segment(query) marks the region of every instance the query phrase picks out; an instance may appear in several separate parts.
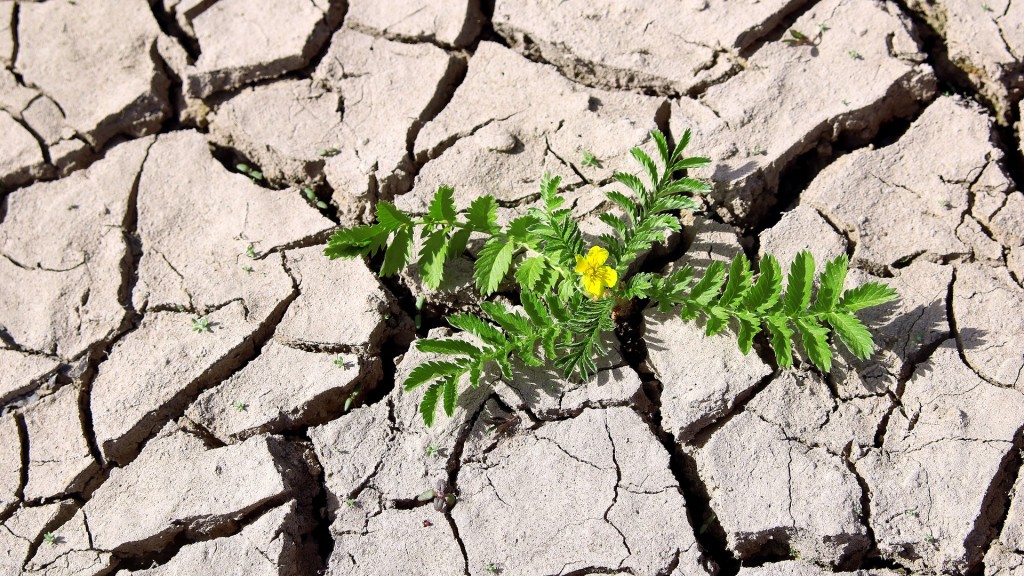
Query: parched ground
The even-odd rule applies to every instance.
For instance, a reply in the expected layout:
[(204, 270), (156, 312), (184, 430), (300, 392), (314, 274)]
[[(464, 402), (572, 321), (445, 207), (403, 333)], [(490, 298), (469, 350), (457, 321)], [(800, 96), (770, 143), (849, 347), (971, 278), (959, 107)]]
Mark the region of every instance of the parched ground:
[[(664, 0), (0, 0), (0, 576), (201, 575), (662, 576), (872, 574), (1024, 575), (1024, 169), (1020, 120), (1024, 87), (1024, 3), (1009, 0)], [(494, 193), (506, 219), (536, 201), (543, 171), (561, 175), (574, 209), (592, 233), (614, 170), (634, 171), (629, 147), (646, 146), (655, 127), (675, 138), (692, 129), (691, 153), (714, 158), (707, 208), (645, 265), (653, 268), (774, 252), (784, 265), (807, 246), (819, 262), (846, 253), (853, 263), (850, 282), (877, 280), (894, 285), (903, 299), (868, 317), (881, 349), (868, 361), (839, 356), (831, 373), (778, 369), (764, 345), (744, 357), (729, 336), (705, 337), (700, 327), (651, 311), (638, 311), (590, 382), (566, 382), (541, 369), (463, 395), (454, 417), (426, 429), (417, 415), (418, 397), (394, 385), (424, 358), (409, 343), (441, 327), (444, 313), (473, 306), (469, 258), (452, 263), (447, 285), (424, 289), (415, 269), (381, 283), (371, 262), (328, 262), (320, 253), (333, 228), (364, 221), (379, 198), (422, 212), (439, 184), (455, 184), (459, 206)], [(438, 486), (458, 500), (444, 513), (415, 497)], [(239, 172), (239, 162), (263, 173), (257, 180)], [(791, 29), (808, 38), (793, 46)]]

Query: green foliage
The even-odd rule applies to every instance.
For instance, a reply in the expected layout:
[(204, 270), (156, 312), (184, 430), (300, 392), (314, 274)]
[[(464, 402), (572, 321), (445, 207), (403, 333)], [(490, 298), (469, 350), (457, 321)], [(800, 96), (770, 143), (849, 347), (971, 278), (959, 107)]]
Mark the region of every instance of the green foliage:
[[(729, 263), (714, 261), (701, 273), (687, 265), (665, 275), (636, 270), (636, 263), (654, 246), (681, 231), (680, 212), (698, 210), (694, 196), (710, 192), (709, 183), (688, 176), (687, 171), (708, 166), (709, 158), (683, 156), (692, 136), (687, 130), (673, 148), (658, 130), (650, 135), (658, 153), (654, 158), (638, 147), (629, 151), (640, 167), (639, 174), (614, 173), (615, 189), (604, 191), (608, 201), (619, 210), (598, 216), (609, 229), (589, 248), (559, 189), (560, 178), (546, 173), (540, 181), (540, 202), (503, 226), (498, 223), (496, 199), (482, 195), (460, 211), (453, 187), (440, 186), (423, 215), (406, 214), (387, 201), (376, 203), (376, 223), (336, 231), (324, 252), (330, 258), (374, 257), (382, 253), (380, 275), (392, 275), (415, 262), (424, 285), (432, 289), (442, 285), (447, 261), (464, 256), (471, 235), (483, 241), (475, 247), (474, 283), (482, 298), (478, 312), (452, 314), (446, 322), (459, 333), (449, 338), (416, 340), (418, 351), (436, 356), (410, 368), (403, 385), (406, 391), (422, 389), (420, 412), (427, 425), (432, 425), (440, 408), (450, 418), (457, 408), (460, 388), (481, 386), (488, 378), (514, 378), (515, 365), (556, 367), (565, 378), (589, 379), (598, 371), (598, 360), (607, 353), (605, 342), (613, 339), (618, 315), (634, 303), (648, 303), (665, 312), (677, 310), (683, 320), (703, 319), (709, 336), (731, 328), (741, 351), (748, 355), (758, 334), (765, 333), (780, 368), (793, 367), (795, 347), (818, 369), (828, 372), (837, 341), (858, 358), (868, 358), (874, 350), (873, 338), (854, 312), (894, 300), (897, 294), (887, 285), (871, 282), (843, 291), (849, 263), (845, 255), (827, 263), (818, 275), (810, 252), (800, 252), (785, 275), (776, 258), (765, 254), (756, 267), (741, 253)], [(495, 298), (497, 292), (516, 296)]]
[(53, 545), (57, 543), (57, 538), (54, 532), (45, 532), (43, 535), (43, 539), (45, 543)]
[(241, 173), (246, 175), (254, 181), (262, 181), (264, 177), (262, 172), (243, 163), (238, 163), (240, 164), (236, 164), (236, 169)]
[(207, 317), (200, 317), (191, 319), (192, 325), (192, 331), (196, 333), (201, 333), (205, 332), (208, 333), (212, 332), (210, 321)]

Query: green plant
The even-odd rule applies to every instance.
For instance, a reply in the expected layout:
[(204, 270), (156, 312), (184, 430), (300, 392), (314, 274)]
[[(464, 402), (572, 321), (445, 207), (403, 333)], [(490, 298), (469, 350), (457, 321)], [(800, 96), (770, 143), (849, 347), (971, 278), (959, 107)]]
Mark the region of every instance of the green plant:
[(323, 149), (318, 152), (318, 155), (322, 157), (332, 157), (340, 154), (340, 150), (334, 147)]
[(783, 42), (795, 47), (798, 46), (815, 46), (818, 44), (823, 33), (828, 28), (823, 25), (819, 25), (817, 34), (812, 38), (795, 29), (790, 29), (789, 32), (790, 36), (782, 39)]
[(597, 168), (603, 168), (603, 164), (593, 153), (588, 150), (582, 150), (583, 158), (581, 164), (588, 167)]
[(849, 50), (848, 54), (852, 59), (857, 60), (863, 60), (862, 56), (858, 51), (854, 50)]
[(254, 244), (248, 244), (245, 251), (246, 256), (252, 259), (257, 259), (258, 255), (255, 250)]
[[(406, 391), (425, 386), (419, 410), (426, 424), (433, 424), (438, 403), (450, 417), (455, 410), (461, 377), (468, 376), (469, 386), (480, 386), (486, 366), (494, 364), (505, 378), (513, 378), (513, 360), (529, 366), (554, 365), (565, 376), (586, 380), (597, 371), (596, 359), (606, 353), (603, 340), (637, 304), (649, 303), (662, 311), (678, 310), (684, 320), (706, 319), (706, 334), (713, 335), (732, 325), (742, 353), (750, 353), (755, 335), (765, 330), (779, 367), (791, 368), (796, 334), (811, 363), (826, 373), (831, 366), (830, 334), (834, 334), (858, 358), (868, 358), (875, 348), (870, 333), (853, 313), (894, 300), (896, 293), (884, 284), (873, 282), (842, 292), (849, 262), (845, 254), (828, 263), (817, 277), (818, 289), (815, 297), (815, 264), (810, 252), (800, 252), (791, 265), (783, 294), (783, 272), (775, 258), (766, 254), (759, 262), (756, 277), (750, 261), (741, 252), (728, 264), (713, 261), (702, 273), (687, 265), (667, 275), (635, 270), (639, 259), (656, 244), (682, 229), (678, 213), (699, 209), (692, 196), (711, 191), (708, 183), (683, 175), (688, 170), (709, 165), (709, 158), (682, 156), (691, 138), (687, 130), (673, 150), (659, 131), (652, 132), (661, 167), (639, 147), (631, 150), (645, 177), (618, 172), (612, 177), (629, 192), (605, 190), (606, 198), (621, 210), (621, 216), (606, 210), (599, 218), (611, 231), (598, 236), (599, 245), (588, 247), (559, 190), (560, 178), (545, 175), (540, 186), (541, 203), (502, 227), (497, 224), (497, 203), (492, 196), (480, 196), (463, 211), (456, 211), (452, 187), (440, 186), (425, 214), (418, 217), (402, 212), (386, 200), (376, 203), (377, 223), (339, 230), (331, 237), (324, 253), (330, 258), (371, 257), (383, 251), (380, 275), (394, 275), (413, 259), (413, 237), (423, 238), (417, 261), (424, 284), (435, 289), (442, 281), (446, 261), (464, 254), (471, 234), (486, 239), (474, 262), (474, 282), (484, 300), (479, 304), (482, 314), (460, 313), (447, 317), (448, 323), (465, 334), (443, 339), (425, 338), (415, 342), (418, 350), (449, 357), (424, 361), (410, 371), (403, 385)], [(493, 296), (511, 275), (518, 285), (520, 306), (514, 307)]]
[(239, 412), (244, 412), (248, 410), (248, 405), (244, 403), (239, 401), (232, 402), (232, 407)]
[(44, 542), (52, 545), (57, 543), (57, 538), (54, 532), (45, 532), (43, 535)]
[(246, 175), (254, 181), (262, 181), (264, 177), (260, 171), (253, 168), (248, 165), (243, 163), (240, 163), (235, 166), (236, 170), (241, 173)]
[(484, 566), (484, 571), (489, 574), (499, 574), (499, 568), (493, 563), (489, 563)]
[(319, 199), (311, 188), (307, 186), (302, 189), (304, 194), (308, 200), (318, 208), (323, 210), (328, 208), (327, 204)]
[(356, 506), (356, 500), (353, 498), (348, 498), (344, 500), (345, 505), (351, 508), (357, 507)]
[(201, 333), (205, 332), (208, 333), (212, 332), (210, 321), (207, 317), (192, 318), (192, 331), (196, 333)]
[(340, 354), (333, 362), (333, 364), (340, 368), (346, 369), (354, 365), (348, 360), (346, 356)]
[(435, 444), (431, 444), (426, 447), (425, 452), (427, 456), (433, 457), (439, 453), (439, 448)]
[(251, 266), (247, 265), (242, 266), (242, 270), (248, 274), (251, 274), (254, 270)]

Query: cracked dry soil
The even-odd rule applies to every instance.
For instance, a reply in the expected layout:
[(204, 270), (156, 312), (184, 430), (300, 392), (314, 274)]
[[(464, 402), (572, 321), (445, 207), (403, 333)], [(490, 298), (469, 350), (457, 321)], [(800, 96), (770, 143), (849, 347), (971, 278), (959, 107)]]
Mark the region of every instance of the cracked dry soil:
[[(802, 0), (639, 2), (616, 0), (0, 0), (0, 576), (267, 575), (581, 576), (586, 574), (796, 576), (827, 574), (1024, 576), (1024, 166), (1020, 120), (1024, 90), (1024, 4), (1010, 0)], [(446, 284), (428, 291), (413, 267), (395, 279), (377, 279), (378, 262), (328, 262), (320, 253), (333, 228), (363, 222), (379, 198), (421, 212), (440, 183), (455, 184), (460, 207), (490, 192), (507, 220), (537, 201), (541, 173), (559, 174), (587, 234), (601, 234), (602, 191), (616, 170), (633, 171), (628, 148), (647, 145), (655, 127), (675, 138), (692, 128), (691, 153), (715, 160), (704, 174), (715, 186), (703, 213), (686, 218), (684, 232), (644, 264), (651, 270), (773, 252), (784, 265), (807, 246), (819, 262), (846, 253), (853, 263), (850, 282), (890, 282), (902, 299), (867, 318), (880, 349), (868, 362), (840, 354), (831, 373), (778, 369), (764, 345), (744, 357), (728, 335), (706, 337), (700, 327), (647, 309), (634, 311), (590, 382), (567, 382), (546, 370), (528, 369), (463, 396), (454, 416), (426, 429), (417, 415), (418, 396), (396, 386), (424, 357), (409, 344), (441, 328), (444, 314), (473, 307), (470, 256), (452, 262)], [(438, 485), (459, 499), (443, 513), (415, 497)], [(792, 29), (813, 39), (809, 46), (784, 43)], [(238, 173), (238, 162), (260, 170), (261, 180)]]

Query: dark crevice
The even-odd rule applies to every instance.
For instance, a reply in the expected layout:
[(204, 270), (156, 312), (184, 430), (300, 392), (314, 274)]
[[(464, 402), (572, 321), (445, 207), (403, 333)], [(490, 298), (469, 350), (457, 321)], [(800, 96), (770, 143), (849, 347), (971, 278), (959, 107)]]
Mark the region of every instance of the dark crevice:
[[(329, 511), (329, 492), (326, 486), (325, 471), (316, 454), (315, 450), (307, 450), (307, 458), (311, 459), (312, 467), (316, 474), (315, 481), (319, 489), (317, 493), (312, 500), (312, 513), (315, 524), (311, 532), (311, 536), (316, 548), (316, 552), (321, 566), (328, 566), (336, 544), (330, 529), (332, 520)], [(306, 431), (300, 431), (301, 437), (306, 444), (312, 444)]]
[(968, 569), (965, 576), (981, 576), (985, 573), (983, 559), (993, 543), (999, 536), (1005, 524), (1009, 512), (1011, 491), (1022, 469), (1022, 449), (1024, 449), (1024, 426), (1016, 432), (1011, 446), (999, 464), (992, 482), (987, 488), (981, 504), (980, 512), (976, 519), (971, 531), (964, 540), (967, 557)]
[(28, 475), (30, 463), (30, 439), (26, 423), (23, 414), (16, 412), (13, 416), (17, 427), (20, 443), (20, 451), (21, 461), (19, 483), (15, 494), (18, 499), (24, 501), (24, 491), (28, 483)]
[[(782, 9), (775, 20), (773, 29), (767, 30), (762, 30), (759, 38), (743, 42), (743, 47), (739, 52), (739, 56), (744, 59), (749, 58), (767, 44), (778, 41), (784, 37), (798, 20), (818, 3), (817, 0), (795, 0), (788, 6)], [(812, 37), (818, 30), (799, 30), (806, 35)]]
[[(160, 28), (162, 33), (174, 40), (182, 47), (187, 54), (189, 59), (189, 64), (193, 64), (199, 58), (201, 51), (198, 41), (187, 34), (181, 27), (175, 15), (164, 10), (161, 6), (159, 0), (151, 0), (150, 5), (152, 13)], [(207, 0), (206, 5), (212, 5), (215, 1)]]

